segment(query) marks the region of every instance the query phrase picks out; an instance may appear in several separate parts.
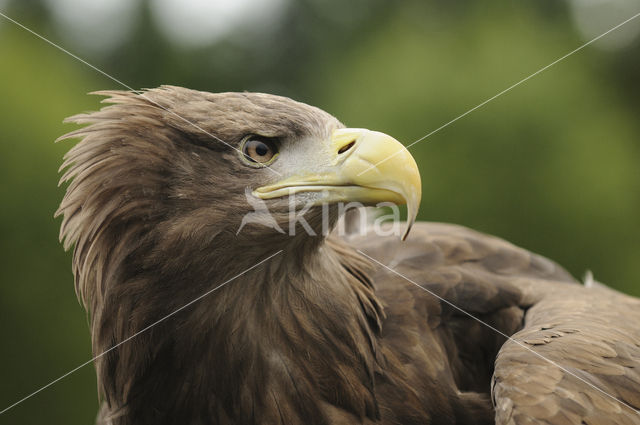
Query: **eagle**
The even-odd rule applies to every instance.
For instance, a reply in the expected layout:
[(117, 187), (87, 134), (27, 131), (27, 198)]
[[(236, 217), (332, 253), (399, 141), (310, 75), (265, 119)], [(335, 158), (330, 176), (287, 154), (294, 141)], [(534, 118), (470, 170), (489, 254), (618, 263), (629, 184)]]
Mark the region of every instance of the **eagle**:
[[(66, 250), (73, 247), (72, 265), (77, 295), (88, 313), (100, 403), (97, 424), (273, 425), (564, 424), (640, 424), (640, 300), (608, 288), (590, 278), (582, 284), (555, 262), (504, 241), (454, 224), (414, 222), (421, 197), (421, 180), (415, 160), (399, 141), (381, 132), (347, 127), (325, 111), (284, 97), (259, 93), (212, 93), (171, 86), (140, 91), (101, 91), (106, 107), (67, 119), (83, 126), (61, 137), (81, 139), (67, 152), (61, 169), (66, 191), (57, 214), (62, 216), (60, 237)], [(407, 205), (406, 235), (376, 231), (365, 221), (365, 232), (336, 232), (345, 201), (370, 206), (385, 202)]]

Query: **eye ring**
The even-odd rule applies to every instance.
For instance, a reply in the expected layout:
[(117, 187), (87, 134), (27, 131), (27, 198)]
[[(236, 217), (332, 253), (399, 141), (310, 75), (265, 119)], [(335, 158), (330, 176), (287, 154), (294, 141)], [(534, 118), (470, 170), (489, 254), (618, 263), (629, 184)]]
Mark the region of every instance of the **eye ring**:
[(279, 154), (277, 145), (274, 139), (255, 135), (249, 135), (244, 138), (240, 147), (241, 157), (245, 163), (253, 167), (263, 167), (268, 166), (275, 161)]

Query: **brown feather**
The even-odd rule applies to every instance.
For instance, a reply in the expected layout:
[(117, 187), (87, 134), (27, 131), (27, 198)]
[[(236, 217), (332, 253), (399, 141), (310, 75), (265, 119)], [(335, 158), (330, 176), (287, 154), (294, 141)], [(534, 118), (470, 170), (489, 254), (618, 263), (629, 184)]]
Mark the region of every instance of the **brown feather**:
[[(234, 150), (247, 133), (276, 138), (286, 144), (323, 138), (342, 124), (323, 111), (285, 98), (257, 93), (207, 93), (167, 86), (140, 93), (106, 91), (108, 107), (68, 119), (86, 126), (61, 138), (82, 138), (65, 156), (63, 182), (69, 183), (58, 213), (63, 216), (61, 235), (65, 248), (74, 247), (73, 266), (77, 293), (90, 315), (94, 354), (99, 355), (281, 249), (275, 257), (95, 360), (102, 403), (98, 423), (125, 424), (493, 424), (530, 423), (640, 423), (630, 410), (502, 336), (355, 252), (359, 249), (437, 294), (636, 408), (640, 405), (639, 301), (607, 289), (586, 289), (555, 263), (500, 240), (453, 225), (418, 223), (406, 242), (371, 234), (345, 238), (300, 235), (290, 237), (251, 223), (236, 236), (242, 215), (251, 210), (243, 190), (274, 178), (267, 170), (244, 167)], [(277, 221), (285, 226), (289, 216), (284, 203), (275, 200), (269, 205)], [(320, 225), (320, 211), (312, 210), (308, 219), (314, 228)]]

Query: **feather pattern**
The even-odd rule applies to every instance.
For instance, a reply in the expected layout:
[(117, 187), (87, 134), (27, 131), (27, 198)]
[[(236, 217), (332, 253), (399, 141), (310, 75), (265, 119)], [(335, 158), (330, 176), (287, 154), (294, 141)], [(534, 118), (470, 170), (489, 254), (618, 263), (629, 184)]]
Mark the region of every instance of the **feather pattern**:
[[(298, 234), (292, 237), (248, 221), (242, 232), (236, 232), (244, 214), (252, 210), (244, 191), (274, 177), (266, 169), (251, 169), (238, 160), (238, 144), (247, 133), (277, 138), (285, 146), (320, 139), (342, 124), (326, 112), (285, 98), (257, 93), (206, 93), (165, 85), (140, 94), (116, 91), (100, 92), (109, 104), (99, 111), (77, 115), (68, 120), (85, 126), (60, 138), (81, 138), (64, 158), (62, 181), (68, 188), (57, 214), (63, 216), (60, 235), (66, 249), (74, 248), (73, 265), (77, 295), (89, 313), (94, 354), (100, 354), (155, 322), (159, 323), (95, 361), (102, 406), (97, 419), (99, 424), (386, 424), (603, 424), (610, 423), (639, 424), (640, 390), (640, 302), (599, 285), (582, 286), (557, 264), (503, 241), (461, 227), (434, 223), (417, 223), (406, 242), (369, 233), (344, 237)], [(361, 251), (497, 329), (497, 333), (356, 252)], [(287, 229), (288, 209), (276, 199), (269, 205), (275, 221)], [(188, 308), (173, 313), (202, 294), (241, 274), (235, 279)], [(310, 210), (309, 221), (314, 229), (321, 225), (320, 211)], [(245, 271), (280, 249), (283, 253), (255, 268)], [(534, 354), (555, 361), (562, 369)]]

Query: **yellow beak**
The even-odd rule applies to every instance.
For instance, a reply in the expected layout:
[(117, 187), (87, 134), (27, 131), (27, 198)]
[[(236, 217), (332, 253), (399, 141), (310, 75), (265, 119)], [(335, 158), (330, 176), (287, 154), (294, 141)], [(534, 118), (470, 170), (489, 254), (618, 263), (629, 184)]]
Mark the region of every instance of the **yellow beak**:
[(406, 203), (408, 211), (407, 224), (403, 239), (405, 239), (416, 217), (421, 198), (421, 180), (416, 162), (403, 145), (393, 138), (383, 133), (362, 129), (336, 129), (327, 143), (327, 149), (322, 149), (320, 155), (325, 155), (329, 158), (318, 158), (318, 163), (323, 164), (319, 170), (317, 166), (306, 167), (311, 171), (293, 175), (276, 183), (257, 188), (252, 194), (262, 199), (276, 198), (300, 192), (322, 192), (321, 202), (335, 203), (340, 202), (360, 202), (364, 205), (374, 206), (381, 202), (391, 202), (399, 205)]

